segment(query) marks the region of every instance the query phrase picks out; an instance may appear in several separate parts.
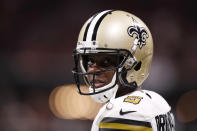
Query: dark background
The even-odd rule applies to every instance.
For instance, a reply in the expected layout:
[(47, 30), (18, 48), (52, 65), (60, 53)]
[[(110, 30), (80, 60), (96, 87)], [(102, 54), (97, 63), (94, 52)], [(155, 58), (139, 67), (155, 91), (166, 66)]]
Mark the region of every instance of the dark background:
[[(0, 40), (0, 94), (0, 131), (60, 131), (64, 130), (69, 131), (85, 131), (90, 130), (92, 120), (65, 120), (55, 117), (49, 108), (48, 102), (49, 96), (54, 88), (61, 85), (74, 83), (71, 71), (73, 64), (72, 52), (75, 47), (80, 29), (86, 20), (94, 14), (107, 9), (117, 9), (127, 11), (134, 14), (142, 19), (150, 29), (152, 33), (154, 41), (154, 57), (150, 76), (142, 88), (153, 90), (161, 94), (169, 103), (172, 107), (172, 110), (175, 115), (177, 131), (197, 131), (197, 101), (196, 91), (197, 59), (197, 45), (196, 41), (197, 35), (197, 16), (196, 14), (197, 2), (190, 0), (185, 1), (173, 0), (167, 0), (163, 1), (155, 0), (104, 0), (85, 0), (81, 1), (73, 0), (66, 1), (60, 0), (0, 0), (0, 31), (1, 35)], [(179, 107), (180, 99), (185, 95), (192, 96), (187, 99)]]

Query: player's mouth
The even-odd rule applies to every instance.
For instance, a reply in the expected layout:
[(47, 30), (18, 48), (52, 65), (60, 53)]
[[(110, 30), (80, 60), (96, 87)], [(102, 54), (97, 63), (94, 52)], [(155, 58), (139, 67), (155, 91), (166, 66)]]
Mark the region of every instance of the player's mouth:
[(106, 82), (104, 80), (100, 79), (96, 79), (93, 81), (92, 79), (91, 83), (92, 87), (94, 84), (95, 89), (96, 88), (102, 87), (106, 85)]

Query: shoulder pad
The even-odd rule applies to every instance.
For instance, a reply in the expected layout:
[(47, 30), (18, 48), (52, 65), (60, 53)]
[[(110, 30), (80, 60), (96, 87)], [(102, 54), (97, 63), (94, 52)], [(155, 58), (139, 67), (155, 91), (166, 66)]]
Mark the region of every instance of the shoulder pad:
[(147, 118), (155, 116), (159, 114), (169, 112), (171, 108), (170, 107), (163, 97), (162, 97), (158, 94), (154, 92), (145, 90), (141, 90), (143, 91), (136, 91), (128, 95), (124, 96), (123, 100), (122, 109), (123, 110), (127, 111), (132, 109), (132, 111), (136, 111), (140, 115), (146, 116)]

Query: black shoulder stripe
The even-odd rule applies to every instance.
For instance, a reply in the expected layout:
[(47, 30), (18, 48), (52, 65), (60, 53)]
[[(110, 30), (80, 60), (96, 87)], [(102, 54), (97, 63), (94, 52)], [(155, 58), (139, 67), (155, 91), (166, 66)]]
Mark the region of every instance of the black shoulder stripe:
[(106, 17), (104, 16), (108, 16), (107, 15), (112, 13), (112, 10), (109, 11), (102, 15), (98, 21), (97, 22), (94, 29), (92, 37), (92, 41), (95, 40), (96, 40), (97, 33), (99, 26), (104, 18)]
[(95, 14), (91, 20), (87, 25), (84, 33), (83, 40), (84, 41), (86, 41), (87, 35), (88, 30), (90, 25), (94, 19), (98, 14), (99, 13)]
[(151, 126), (152, 128), (151, 123), (143, 121), (132, 120), (128, 119), (118, 118), (108, 117), (104, 117), (106, 118), (102, 118), (104, 119), (100, 122), (109, 123), (115, 123), (126, 124), (130, 125), (143, 126), (151, 128)]

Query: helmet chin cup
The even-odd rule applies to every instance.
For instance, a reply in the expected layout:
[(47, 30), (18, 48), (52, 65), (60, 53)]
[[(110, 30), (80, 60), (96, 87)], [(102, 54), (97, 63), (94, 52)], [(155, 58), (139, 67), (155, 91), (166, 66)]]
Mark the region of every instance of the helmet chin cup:
[[(117, 83), (114, 87), (104, 92), (92, 95), (91, 96), (93, 100), (99, 103), (105, 103), (109, 101), (116, 93), (118, 89), (118, 85)], [(92, 92), (92, 88), (89, 88), (90, 92)]]

